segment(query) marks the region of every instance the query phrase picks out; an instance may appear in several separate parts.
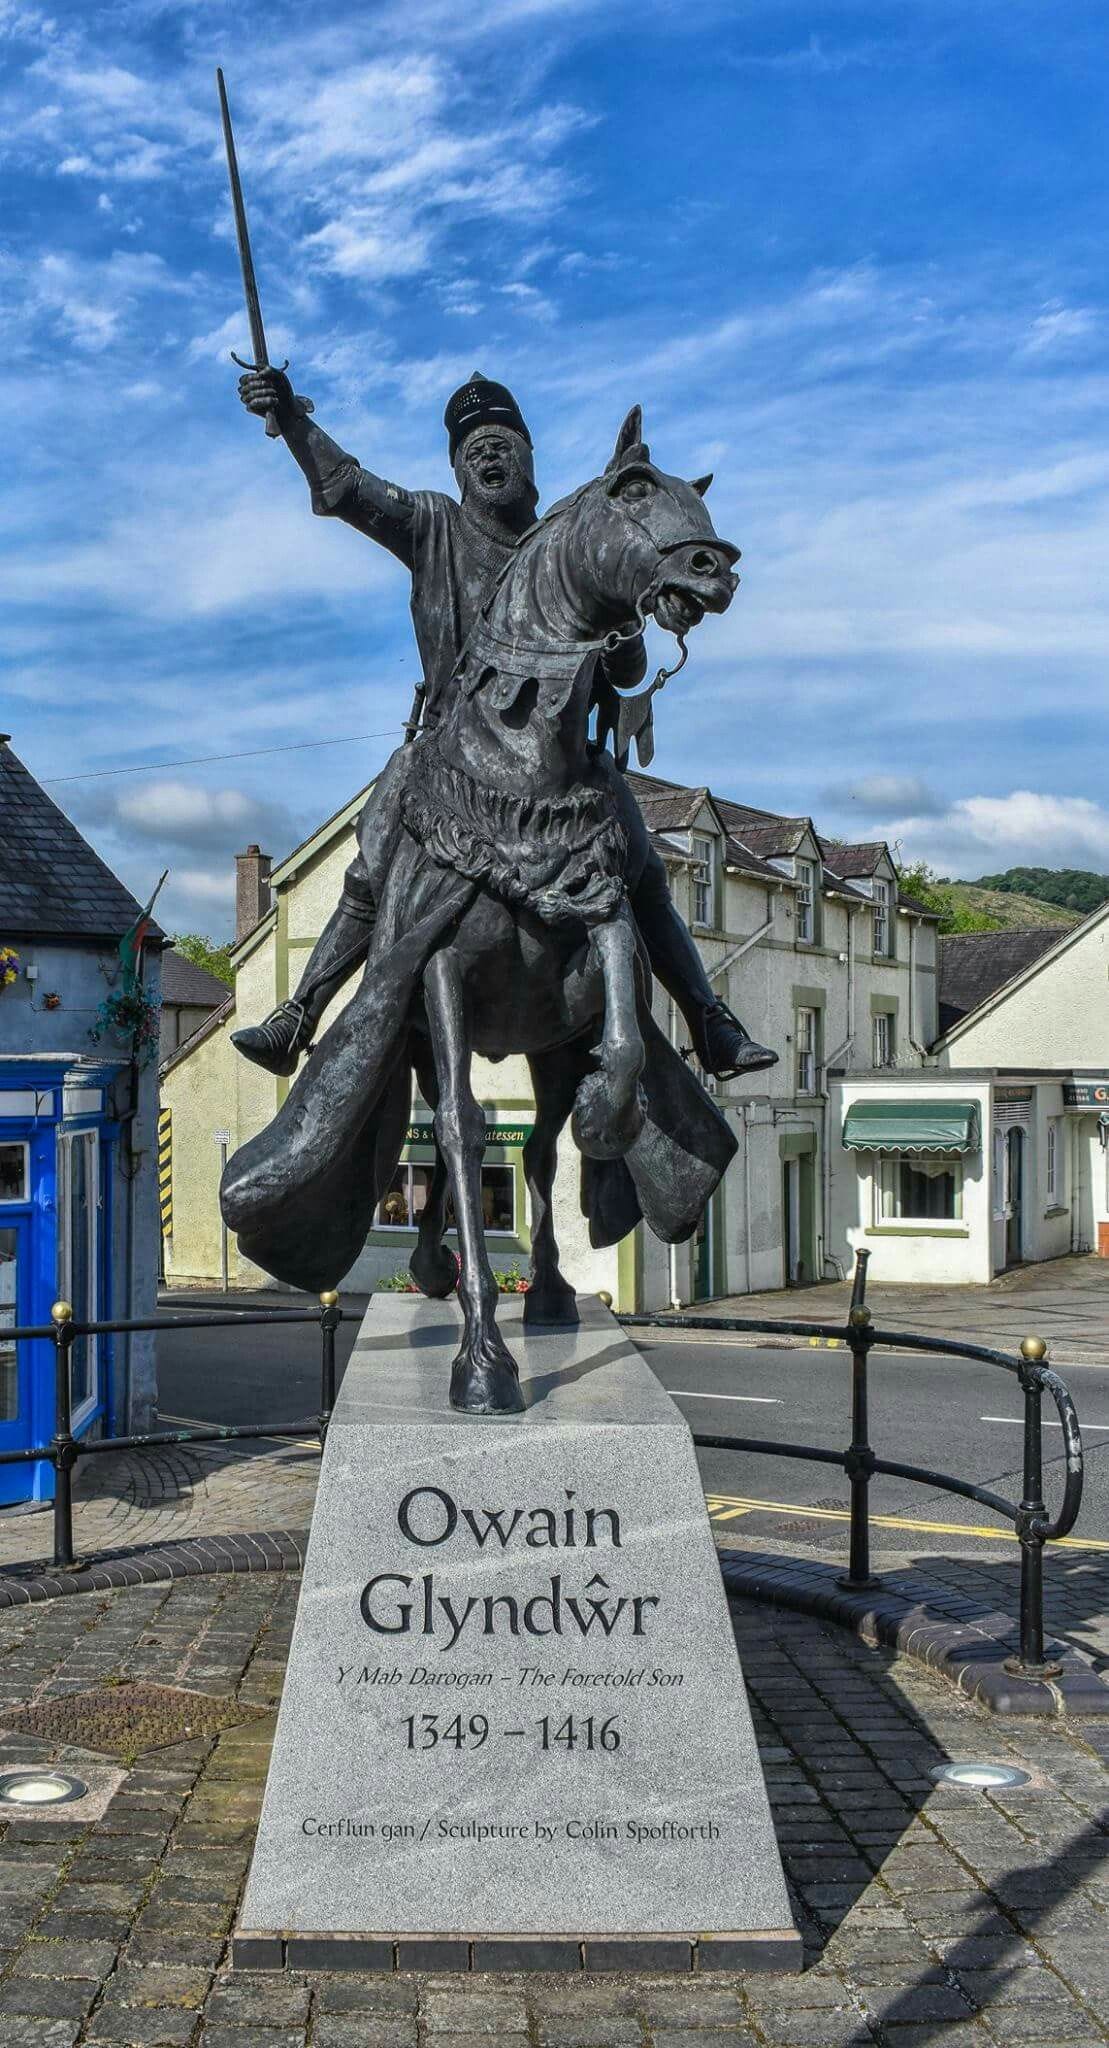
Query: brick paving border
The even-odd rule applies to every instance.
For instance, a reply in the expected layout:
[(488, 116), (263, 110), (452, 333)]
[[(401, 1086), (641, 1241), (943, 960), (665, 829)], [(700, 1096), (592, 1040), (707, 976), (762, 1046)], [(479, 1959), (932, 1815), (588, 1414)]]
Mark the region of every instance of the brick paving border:
[(845, 1625), (864, 1641), (899, 1650), (948, 1678), (961, 1692), (997, 1715), (1109, 1717), (1109, 1691), (1084, 1653), (1062, 1642), (1045, 1641), (1045, 1656), (1063, 1667), (1059, 1678), (1046, 1681), (1028, 1680), (1004, 1668), (1019, 1650), (1019, 1627), (1015, 1618), (1001, 1611), (972, 1613), (973, 1602), (915, 1568), (883, 1575), (876, 1588), (855, 1592), (843, 1586), (836, 1568), (810, 1557), (724, 1548), (717, 1551), (728, 1594), (791, 1609)]

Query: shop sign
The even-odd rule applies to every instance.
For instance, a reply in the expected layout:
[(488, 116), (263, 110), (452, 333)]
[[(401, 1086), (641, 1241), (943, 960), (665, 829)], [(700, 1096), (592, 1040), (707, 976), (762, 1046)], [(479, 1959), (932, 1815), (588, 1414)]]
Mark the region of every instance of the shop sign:
[(1109, 1079), (1097, 1081), (1071, 1082), (1063, 1084), (1063, 1099), (1065, 1107), (1096, 1109), (1109, 1109)]
[(996, 1104), (1024, 1104), (1031, 1103), (1033, 1096), (1033, 1091), (1031, 1087), (1019, 1087), (1005, 1086), (996, 1088), (994, 1092), (994, 1099)]
[[(498, 1145), (520, 1148), (532, 1136), (533, 1125), (529, 1123), (491, 1123), (486, 1125), (485, 1146)], [(434, 1133), (432, 1123), (428, 1121), (409, 1125), (405, 1139), (405, 1145), (434, 1145)]]

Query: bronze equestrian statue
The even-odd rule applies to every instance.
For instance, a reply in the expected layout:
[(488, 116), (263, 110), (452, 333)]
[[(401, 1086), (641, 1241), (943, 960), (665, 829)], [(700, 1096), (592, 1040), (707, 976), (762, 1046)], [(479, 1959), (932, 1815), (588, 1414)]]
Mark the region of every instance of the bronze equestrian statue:
[[(523, 1407), (516, 1367), (495, 1323), (497, 1292), (486, 1254), (479, 1191), (485, 1120), (470, 1087), (471, 1054), (528, 1056), (538, 1112), (524, 1160), (533, 1213), (533, 1277), (526, 1322), (575, 1321), (574, 1294), (560, 1272), (550, 1207), (557, 1138), (568, 1117), (583, 1158), (582, 1197), (594, 1244), (616, 1243), (643, 1217), (666, 1240), (690, 1237), (737, 1144), (724, 1116), (654, 1024), (650, 1011), (650, 961), (685, 1007), (704, 974), (692, 943), (669, 903), (660, 942), (657, 891), (643, 880), (657, 858), (619, 768), (589, 727), (596, 706), (604, 729), (625, 729), (617, 689), (642, 675), (641, 631), (646, 615), (681, 636), (732, 601), (737, 551), (715, 534), (702, 489), (658, 469), (643, 441), (638, 408), (628, 416), (606, 470), (533, 524), (527, 430), (473, 414), (509, 395), (474, 381), (447, 408), (459, 463), (464, 502), (389, 491), (340, 455), (314, 473), (318, 500), (383, 538), (414, 568), (413, 608), (430, 681), (426, 726), (388, 765), (360, 819), (357, 891), (315, 972), (329, 994), (364, 957), (362, 982), (310, 1057), (273, 1122), (229, 1162), (221, 1192), (224, 1215), (248, 1257), (295, 1286), (334, 1286), (355, 1260), (404, 1142), (414, 1073), (432, 1105), (439, 1161), (411, 1266), (427, 1293), (449, 1293), (455, 1266), (443, 1244), (448, 1176), (457, 1220), (464, 1333), (451, 1377), (451, 1404), (472, 1413), (513, 1413)], [(320, 458), (318, 433), (275, 372), (243, 381), (245, 402), (272, 411), (300, 457)], [(735, 1034), (726, 1069), (749, 1071), (774, 1061), (724, 1012)], [(477, 535), (504, 548), (491, 583), (469, 575)], [(707, 1065), (721, 1058), (708, 1035), (716, 1005), (705, 982), (699, 1013)], [(451, 635), (440, 614), (450, 599), (461, 645), (446, 659)], [(675, 964), (687, 951), (697, 971), (680, 980)], [(490, 506), (501, 492), (504, 520), (495, 534)]]
[[(537, 501), (530, 434), (514, 398), (503, 386), (476, 374), (450, 398), (444, 417), (461, 503), (440, 492), (412, 492), (379, 479), (346, 453), (316, 424), (282, 372), (270, 369), (242, 376), (239, 391), (246, 408), (276, 425), (310, 484), (313, 511), (342, 519), (389, 550), (411, 574), (413, 622), (424, 675), (423, 721), (428, 728), (441, 719), (451, 694), (463, 645), (518, 542), (534, 521)], [(359, 851), (347, 872), (341, 901), (312, 952), (295, 994), (261, 1023), (237, 1031), (233, 1041), (244, 1055), (277, 1075), (291, 1075), (312, 1041), (326, 1004), (368, 957), (381, 893), (397, 839), (399, 794), (407, 763), (401, 749), (377, 779), (359, 827)], [(672, 902), (662, 859), (650, 845), (634, 888), (633, 911), (654, 972), (679, 1005), (702, 1067), (721, 1079), (772, 1065), (776, 1056), (754, 1043), (708, 982), (698, 950)], [(641, 630), (601, 652), (597, 665), (598, 694), (635, 688), (647, 668)], [(637, 831), (634, 800), (621, 779), (615, 794), (627, 829)]]

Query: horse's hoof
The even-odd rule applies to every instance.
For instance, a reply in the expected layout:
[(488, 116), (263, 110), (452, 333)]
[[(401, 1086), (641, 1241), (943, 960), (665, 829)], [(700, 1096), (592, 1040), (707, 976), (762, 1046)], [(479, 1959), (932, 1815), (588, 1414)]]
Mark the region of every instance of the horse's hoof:
[(478, 1415), (519, 1414), (525, 1407), (516, 1366), (496, 1331), (492, 1338), (478, 1338), (472, 1346), (463, 1346), (453, 1362), (450, 1387), (450, 1406), (462, 1412)]
[(646, 1114), (646, 1096), (642, 1085), (638, 1082), (628, 1104), (617, 1106), (613, 1101), (607, 1080), (602, 1072), (587, 1075), (577, 1090), (571, 1125), (573, 1138), (579, 1150), (587, 1156), (601, 1160), (621, 1158), (626, 1154), (642, 1131)]
[(458, 1261), (454, 1252), (444, 1245), (423, 1247), (418, 1243), (412, 1253), (409, 1263), (410, 1272), (425, 1296), (438, 1299), (446, 1298), (456, 1289), (459, 1272)]
[(538, 1283), (533, 1280), (524, 1300), (523, 1320), (525, 1327), (539, 1326), (552, 1327), (577, 1327), (579, 1321), (575, 1290), (559, 1273)]

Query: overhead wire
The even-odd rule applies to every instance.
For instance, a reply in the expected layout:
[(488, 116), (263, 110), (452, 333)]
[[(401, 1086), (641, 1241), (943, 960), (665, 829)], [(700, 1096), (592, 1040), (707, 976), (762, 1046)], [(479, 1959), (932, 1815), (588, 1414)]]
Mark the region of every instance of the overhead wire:
[(121, 766), (60, 776), (40, 778), (43, 783), (53, 785), (132, 774), (173, 770), (190, 766), (233, 761), (337, 745), (355, 744), (394, 736), (407, 730), (403, 724), (367, 735), (339, 736), (323, 740), (300, 742), (280, 746), (186, 758), (179, 760)]

